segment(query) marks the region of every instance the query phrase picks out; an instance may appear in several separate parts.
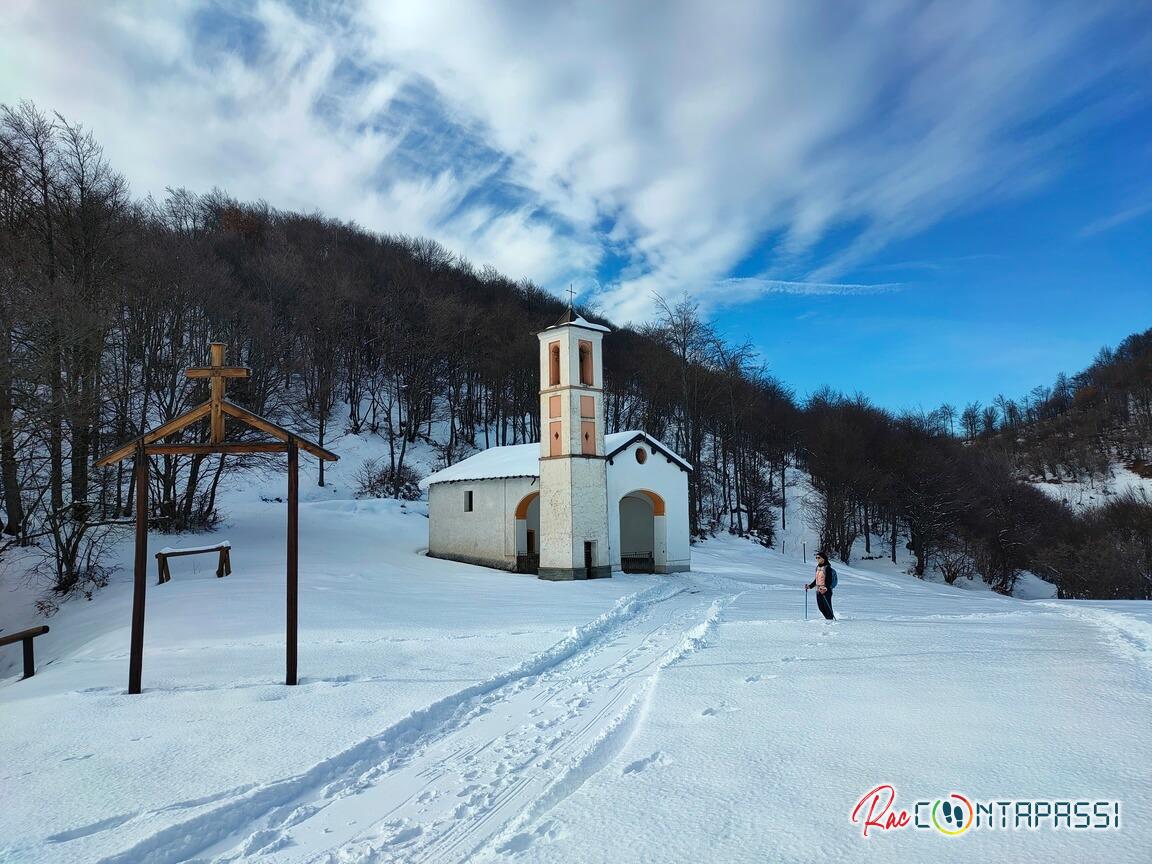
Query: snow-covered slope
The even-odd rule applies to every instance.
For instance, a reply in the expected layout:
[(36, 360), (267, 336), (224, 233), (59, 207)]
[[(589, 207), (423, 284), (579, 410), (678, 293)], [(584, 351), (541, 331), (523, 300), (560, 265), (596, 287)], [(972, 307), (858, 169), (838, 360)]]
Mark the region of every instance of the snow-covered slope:
[[(340, 862), (994, 860), (1144, 861), (1151, 842), (1148, 720), (1152, 706), (1152, 614), (1145, 603), (1029, 603), (853, 567), (840, 568), (836, 623), (805, 619), (804, 564), (743, 541), (724, 537), (694, 548), (694, 573), (560, 584), (423, 557), (426, 523), (421, 504), (348, 500), (338, 473), (334, 490), (312, 490), (302, 513), (300, 686), (283, 687), (283, 504), (265, 500), (283, 481), (259, 482), (228, 500), (229, 522), (214, 536), (232, 541), (234, 575), (216, 580), (211, 563), (195, 557), (173, 561), (173, 582), (149, 588), (143, 695), (125, 696), (130, 590), (127, 570), (93, 601), (68, 604), (38, 643), (39, 673), (31, 680), (0, 679), (0, 862), (127, 863), (189, 861)], [(1121, 831), (970, 832), (960, 839), (906, 829), (864, 839), (848, 817), (859, 797), (881, 783), (893, 783), (902, 804), (955, 791), (982, 798), (1104, 798), (1124, 801)], [(152, 537), (153, 547), (202, 543), (200, 538)]]
[(1130, 492), (1152, 496), (1152, 479), (1143, 477), (1122, 464), (1116, 463), (1111, 465), (1108, 477), (1103, 479), (1083, 478), (1065, 480), (1058, 482), (1053, 480), (1043, 481), (1029, 481), (1037, 488), (1056, 500), (1061, 501), (1077, 512), (1106, 504), (1113, 497)]
[[(812, 561), (814, 552), (819, 549), (819, 536), (816, 527), (820, 495), (812, 486), (806, 472), (795, 469), (789, 472), (784, 512), (776, 511), (775, 549), (784, 557), (795, 562), (806, 564)], [(871, 571), (911, 580), (916, 558), (905, 547), (906, 535), (898, 538), (896, 561), (892, 562), (890, 540), (886, 537), (876, 533), (871, 539), (870, 550), (863, 536), (857, 538), (853, 548), (852, 562)], [(1019, 599), (1051, 599), (1057, 596), (1057, 586), (1029, 572), (1022, 572), (1018, 578), (1012, 594)], [(977, 576), (973, 579), (962, 578), (953, 584), (954, 589), (980, 593), (991, 593), (991, 587)], [(945, 584), (944, 575), (931, 563), (925, 575), (925, 581)], [(834, 564), (838, 569), (840, 564), (834, 560)]]

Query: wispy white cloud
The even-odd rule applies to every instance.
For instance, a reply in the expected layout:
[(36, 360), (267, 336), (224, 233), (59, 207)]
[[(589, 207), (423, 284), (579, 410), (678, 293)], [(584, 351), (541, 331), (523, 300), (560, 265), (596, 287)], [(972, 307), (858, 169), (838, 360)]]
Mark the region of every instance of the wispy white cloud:
[(373, 4), (368, 14), (380, 53), (424, 72), (460, 111), (479, 118), (490, 141), (510, 155), (525, 186), (597, 243), (597, 216), (613, 213), (612, 240), (626, 245), (630, 266), (598, 296), (605, 310), (623, 319), (648, 315), (653, 292), (668, 297), (709, 292), (759, 245), (775, 246), (768, 275), (797, 281), (827, 283), (895, 240), (917, 233), (948, 215), (1032, 190), (1060, 169), (1053, 158), (1078, 116), (1075, 99), (1132, 59), (1121, 40), (1093, 65), (1077, 62), (1091, 43), (1126, 14), (1119, 3), (930, 4), (884, 0), (832, 12), (821, 4), (695, 3), (608, 4), (592, 8), (512, 5), (460, 13), (459, 3), (430, 2)]
[[(710, 314), (720, 309), (746, 304), (767, 296), (778, 295), (830, 298), (865, 297), (889, 294), (908, 289), (908, 284), (895, 282), (870, 284), (779, 280), (757, 277), (734, 277), (719, 280), (711, 285), (698, 286), (688, 293), (705, 315)], [(646, 304), (653, 303), (654, 297), (644, 298)]]
[[(453, 123), (430, 105), (436, 94), (415, 71), (383, 63), (366, 47), (355, 21), (338, 10), (306, 17), (287, 5), (267, 0), (253, 4), (231, 25), (219, 21), (220, 7), (184, 0), (141, 8), (129, 3), (62, 5), (17, 0), (10, 17), (20, 35), (0, 50), (0, 101), (32, 100), (92, 129), (138, 195), (164, 196), (167, 187), (185, 186), (203, 192), (218, 186), (245, 200), (263, 199), (280, 208), (323, 212), (379, 231), (432, 237), (480, 266), (490, 264), (516, 278), (531, 278), (550, 284), (595, 267), (598, 251), (590, 241), (539, 217), (539, 204), (523, 195), (493, 201), (484, 194), (492, 188), (505, 157), (491, 152), (463, 121)], [(247, 50), (238, 50), (235, 38), (201, 38), (204, 26), (238, 31), (252, 42)]]
[(1006, 257), (1002, 254), (984, 253), (977, 253), (969, 255), (943, 257), (930, 260), (907, 260), (881, 264), (868, 265), (865, 269), (871, 272), (899, 272), (916, 271), (941, 272), (956, 269), (971, 264), (1002, 260)]
[(869, 284), (804, 282), (751, 278), (733, 278), (724, 280), (718, 285), (722, 289), (748, 290), (766, 294), (777, 294), (827, 296), (861, 296), (895, 292), (905, 287), (903, 283), (881, 283)]
[[(1123, 34), (1137, 31), (1141, 11), (1118, 0), (940, 4), (892, 0), (846, 5), (670, 0), (618, 4), (468, 3), (434, 0), (299, 5), (257, 0), (237, 11), (195, 0), (140, 5), (124, 0), (95, 4), (10, 0), (0, 63), (0, 101), (28, 98), (90, 126), (140, 194), (179, 184), (202, 190), (221, 185), (237, 196), (354, 219), (372, 229), (432, 236), (470, 259), (560, 292), (571, 281), (588, 286), (608, 256), (620, 274), (594, 294), (602, 309), (621, 321), (649, 316), (652, 293), (742, 302), (773, 293), (874, 294), (878, 286), (841, 284), (842, 275), (892, 243), (956, 213), (1029, 191), (1061, 170), (1060, 150), (1077, 123), (1106, 121), (1110, 108), (1084, 112), (1085, 95), (1117, 71), (1148, 60)], [(752, 255), (765, 262), (760, 280), (730, 279)], [(1108, 53), (1089, 49), (1110, 36)]]
[(1094, 221), (1084, 226), (1079, 230), (1078, 235), (1082, 239), (1094, 236), (1108, 231), (1152, 213), (1152, 201), (1144, 204), (1124, 209), (1111, 215)]

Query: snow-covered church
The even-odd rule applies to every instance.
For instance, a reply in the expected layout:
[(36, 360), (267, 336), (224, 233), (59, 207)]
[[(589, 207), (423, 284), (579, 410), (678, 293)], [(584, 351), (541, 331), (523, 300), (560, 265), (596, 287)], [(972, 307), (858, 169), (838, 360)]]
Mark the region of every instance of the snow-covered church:
[(688, 474), (693, 467), (661, 442), (640, 431), (604, 434), (602, 339), (608, 328), (586, 321), (569, 308), (557, 323), (538, 334), (540, 342), (540, 412), (544, 440), (538, 443), (491, 448), (427, 477), (420, 485), (428, 490), (429, 556), (536, 574), (542, 579), (563, 580), (608, 577), (614, 571), (667, 573), (690, 570), (690, 541), (688, 511)]

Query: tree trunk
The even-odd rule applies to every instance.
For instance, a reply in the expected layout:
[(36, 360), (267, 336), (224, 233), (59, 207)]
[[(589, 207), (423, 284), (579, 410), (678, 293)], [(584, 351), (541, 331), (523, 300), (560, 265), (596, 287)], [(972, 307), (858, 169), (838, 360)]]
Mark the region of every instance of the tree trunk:
[(786, 512), (787, 497), (786, 488), (786, 458), (782, 458), (780, 466), (781, 484), (781, 532), (786, 531), (787, 527)]
[(59, 511), (63, 506), (64, 499), (63, 486), (63, 391), (61, 383), (61, 365), (59, 351), (59, 340), (54, 338), (49, 350), (52, 358), (49, 367), (51, 403), (49, 407), (49, 451), (51, 504), (53, 511)]
[(11, 352), (11, 330), (7, 328), (0, 334), (0, 484), (3, 488), (5, 512), (7, 516), (6, 524), (0, 524), (0, 532), (16, 536), (23, 533), (24, 517), (16, 458), (13, 389), (14, 379)]

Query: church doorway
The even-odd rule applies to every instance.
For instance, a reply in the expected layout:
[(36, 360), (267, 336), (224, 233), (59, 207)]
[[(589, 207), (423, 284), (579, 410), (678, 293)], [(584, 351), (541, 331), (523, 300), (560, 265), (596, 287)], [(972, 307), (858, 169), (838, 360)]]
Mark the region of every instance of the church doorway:
[(537, 574), (539, 569), (540, 527), (539, 492), (532, 492), (521, 500), (515, 511), (515, 519), (517, 550), (517, 572)]
[(665, 508), (663, 499), (657, 494), (644, 490), (636, 490), (623, 496), (619, 503), (620, 546), (621, 568), (624, 572), (635, 573), (666, 572), (659, 569), (667, 564), (665, 526)]

